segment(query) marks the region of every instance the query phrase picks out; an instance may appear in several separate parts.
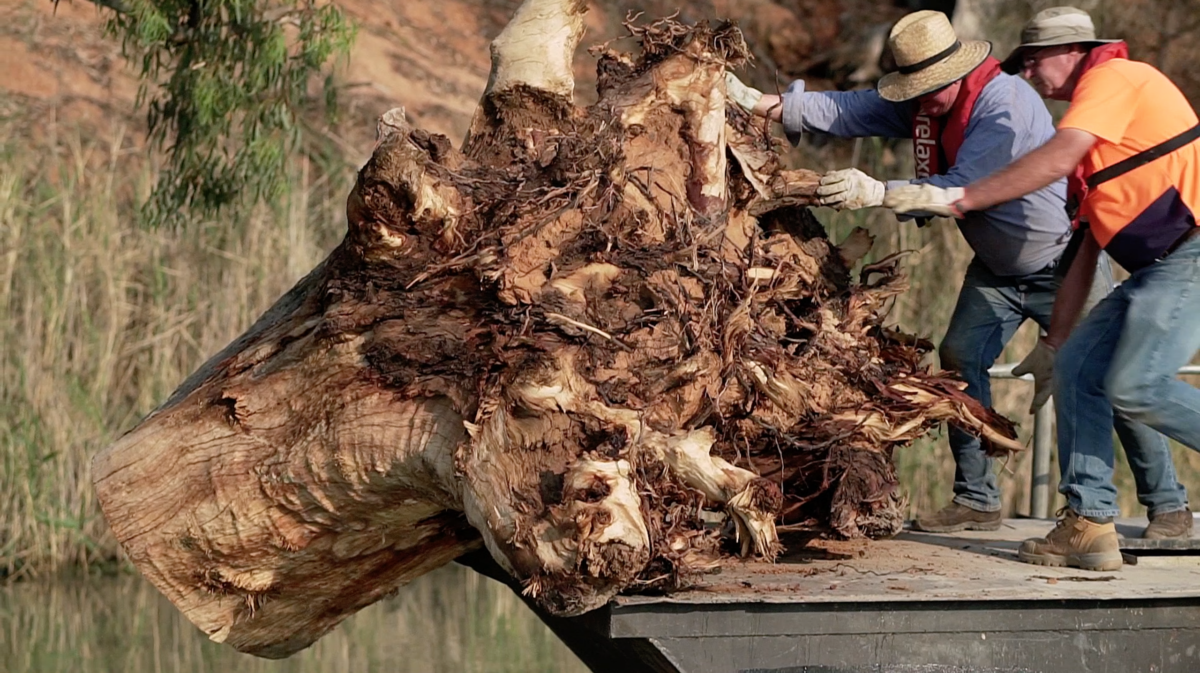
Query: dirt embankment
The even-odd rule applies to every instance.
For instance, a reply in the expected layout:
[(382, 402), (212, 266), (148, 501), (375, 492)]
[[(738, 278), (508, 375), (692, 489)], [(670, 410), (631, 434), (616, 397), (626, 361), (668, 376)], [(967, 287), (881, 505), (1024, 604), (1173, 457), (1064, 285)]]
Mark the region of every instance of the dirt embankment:
[[(520, 4), (518, 0), (442, 0), (436, 3), (341, 0), (337, 2), (360, 28), (349, 62), (340, 65), (347, 122), (334, 134), (357, 164), (369, 157), (377, 115), (402, 104), (415, 125), (458, 141), (464, 136), (489, 74), (488, 45)], [(123, 127), (135, 130), (142, 124), (142, 114), (135, 107), (138, 84), (135, 71), (121, 55), (119, 41), (104, 34), (105, 11), (84, 0), (67, 0), (56, 6), (48, 0), (0, 0), (0, 117), (22, 120), (31, 142), (54, 133), (64, 124), (102, 133)], [(624, 35), (620, 22), (630, 13), (642, 12), (648, 17), (669, 15), (678, 11), (681, 22), (730, 17), (741, 23), (756, 62), (745, 78), (767, 89), (800, 75), (847, 84), (871, 70), (873, 56), (864, 56), (871, 38), (903, 11), (881, 3), (822, 0), (704, 0), (684, 7), (665, 0), (593, 0), (587, 18), (583, 48)], [(581, 48), (574, 63), (579, 102), (590, 103), (595, 97), (595, 59)], [(141, 133), (131, 132), (128, 142), (140, 142)]]

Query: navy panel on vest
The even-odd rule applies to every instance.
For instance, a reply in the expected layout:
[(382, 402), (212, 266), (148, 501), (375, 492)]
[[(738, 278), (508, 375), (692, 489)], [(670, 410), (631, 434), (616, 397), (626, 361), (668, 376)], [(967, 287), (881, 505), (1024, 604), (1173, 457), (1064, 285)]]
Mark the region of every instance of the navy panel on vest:
[(1173, 244), (1196, 225), (1196, 219), (1176, 188), (1171, 187), (1113, 237), (1104, 250), (1117, 262), (1128, 271), (1133, 272), (1150, 265), (1165, 256)]

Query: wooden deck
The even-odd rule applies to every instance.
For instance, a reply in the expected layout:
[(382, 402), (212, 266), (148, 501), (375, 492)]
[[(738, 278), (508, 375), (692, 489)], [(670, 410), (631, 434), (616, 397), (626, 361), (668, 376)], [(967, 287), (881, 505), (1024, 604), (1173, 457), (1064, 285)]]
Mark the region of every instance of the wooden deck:
[[(1000, 531), (939, 534), (906, 531), (893, 540), (846, 543), (814, 541), (807, 547), (791, 548), (775, 564), (747, 563), (733, 566), (704, 579), (695, 589), (660, 597), (633, 596), (616, 599), (617, 607), (660, 603), (697, 604), (738, 603), (826, 603), (920, 601), (962, 601), (1183, 598), (1200, 598), (1200, 539), (1194, 538), (1186, 545), (1169, 543), (1152, 550), (1172, 553), (1136, 556), (1118, 572), (1096, 572), (1029, 565), (1018, 561), (1015, 553), (1022, 540), (1047, 534), (1054, 522), (1026, 519), (1006, 520)], [(1130, 544), (1123, 545), (1135, 554), (1148, 554), (1147, 544), (1137, 538), (1146, 521), (1120, 520), (1117, 525)]]
[[(1165, 552), (1138, 549), (1134, 564), (1112, 573), (1027, 565), (1015, 559), (1020, 540), (1045, 535), (1054, 522), (1008, 519), (999, 531), (940, 535), (908, 531), (891, 540), (870, 542), (783, 541), (791, 547), (775, 564), (749, 562), (729, 565), (688, 590), (664, 596), (626, 596), (581, 617), (564, 619), (538, 615), (595, 673), (1195, 673), (1200, 670), (1200, 540), (1165, 546), (1186, 547)], [(506, 579), (485, 553), (463, 561), (490, 576)], [(1118, 526), (1134, 548), (1144, 521), (1119, 521)]]

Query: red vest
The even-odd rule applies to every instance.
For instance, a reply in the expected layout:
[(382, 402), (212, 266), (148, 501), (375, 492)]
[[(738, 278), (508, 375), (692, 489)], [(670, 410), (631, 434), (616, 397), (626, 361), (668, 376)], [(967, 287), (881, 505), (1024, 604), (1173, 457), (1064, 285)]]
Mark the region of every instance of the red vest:
[(962, 86), (953, 106), (945, 116), (936, 118), (917, 114), (913, 120), (913, 138), (916, 163), (916, 177), (922, 178), (945, 173), (955, 163), (958, 151), (961, 147), (974, 105), (985, 86), (1001, 72), (1000, 62), (995, 57), (989, 57), (962, 80)]

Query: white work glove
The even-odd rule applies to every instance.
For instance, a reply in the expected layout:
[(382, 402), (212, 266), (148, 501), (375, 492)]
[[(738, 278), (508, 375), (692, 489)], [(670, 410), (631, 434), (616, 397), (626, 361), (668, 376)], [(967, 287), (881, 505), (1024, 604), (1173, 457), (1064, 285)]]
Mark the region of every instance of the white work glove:
[(856, 169), (851, 168), (828, 172), (821, 177), (817, 193), (819, 204), (840, 210), (847, 209), (855, 209), (878, 206), (884, 201), (885, 184)]
[(947, 217), (963, 217), (963, 212), (954, 204), (965, 196), (965, 189), (960, 187), (943, 188), (928, 184), (908, 184), (889, 189), (881, 204), (900, 214), (929, 214)]
[(1035, 382), (1035, 390), (1033, 400), (1029, 412), (1034, 413), (1044, 405), (1052, 393), (1053, 385), (1054, 362), (1056, 354), (1056, 348), (1039, 339), (1037, 346), (1013, 369), (1013, 374), (1017, 376), (1032, 374)]
[(726, 71), (725, 76), (727, 98), (731, 100), (747, 111), (752, 111), (763, 96), (763, 92), (745, 84), (735, 75), (732, 72)]

